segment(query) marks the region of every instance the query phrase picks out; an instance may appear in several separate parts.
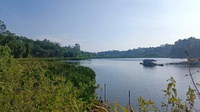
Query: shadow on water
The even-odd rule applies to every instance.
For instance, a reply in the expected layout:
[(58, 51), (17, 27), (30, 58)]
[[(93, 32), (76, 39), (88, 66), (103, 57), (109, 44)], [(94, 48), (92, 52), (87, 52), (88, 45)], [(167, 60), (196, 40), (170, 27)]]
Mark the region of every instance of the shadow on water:
[(80, 61), (68, 60), (63, 61), (66, 62), (66, 63), (78, 66), (82, 65), (81, 64), (81, 62)]
[(71, 64), (77, 66), (84, 66), (85, 64), (90, 65), (91, 64), (91, 60), (89, 59), (87, 60), (65, 60), (63, 61), (69, 64)]

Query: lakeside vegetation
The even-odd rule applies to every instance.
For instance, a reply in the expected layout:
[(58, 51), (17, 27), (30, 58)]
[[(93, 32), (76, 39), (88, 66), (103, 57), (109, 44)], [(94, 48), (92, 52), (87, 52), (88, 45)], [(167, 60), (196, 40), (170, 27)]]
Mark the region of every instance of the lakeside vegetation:
[(97, 98), (95, 92), (96, 87), (95, 84), (95, 73), (90, 69), (86, 67), (70, 65), (62, 62), (50, 59), (48, 60), (31, 58), (27, 59), (14, 59), (10, 54), (11, 51), (8, 46), (0, 46), (0, 111), (87, 111), (91, 110), (92, 106), (91, 102), (95, 102)]

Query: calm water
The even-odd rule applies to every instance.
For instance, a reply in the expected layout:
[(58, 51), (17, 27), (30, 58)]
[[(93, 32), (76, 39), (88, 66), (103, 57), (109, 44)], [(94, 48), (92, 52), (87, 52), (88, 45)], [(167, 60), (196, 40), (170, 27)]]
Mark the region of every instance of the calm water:
[[(178, 97), (183, 98), (181, 99), (186, 99), (186, 93), (189, 85), (193, 88), (192, 83), (189, 77), (185, 77), (186, 74), (188, 74), (188, 70), (187, 66), (181, 66), (165, 65), (162, 67), (158, 66), (154, 67), (143, 67), (143, 66), (139, 64), (144, 59), (140, 58), (112, 58), (110, 59), (97, 59), (85, 60), (79, 61), (80, 65), (89, 67), (95, 71), (96, 75), (96, 83), (101, 85), (102, 88), (100, 88), (95, 92), (99, 95), (97, 96), (104, 98), (103, 88), (104, 82), (107, 86), (107, 93), (106, 93), (108, 101), (112, 102), (116, 100), (117, 97), (119, 103), (125, 106), (128, 102), (128, 92), (130, 89), (131, 93), (131, 104), (137, 111), (137, 103), (138, 105), (137, 99), (140, 95), (141, 96), (146, 99), (150, 99), (154, 101), (158, 107), (159, 106), (161, 105), (161, 102), (165, 102), (163, 90), (166, 89), (168, 83), (166, 80), (170, 78), (171, 76), (175, 79), (177, 83)], [(184, 61), (180, 59), (157, 58), (157, 63), (166, 63)], [(193, 76), (196, 82), (200, 82), (200, 73), (195, 73), (197, 74)], [(194, 72), (200, 69), (200, 68), (196, 67), (194, 67), (190, 69)], [(198, 105), (200, 104), (198, 100), (197, 102)], [(197, 106), (199, 108), (200, 106)]]

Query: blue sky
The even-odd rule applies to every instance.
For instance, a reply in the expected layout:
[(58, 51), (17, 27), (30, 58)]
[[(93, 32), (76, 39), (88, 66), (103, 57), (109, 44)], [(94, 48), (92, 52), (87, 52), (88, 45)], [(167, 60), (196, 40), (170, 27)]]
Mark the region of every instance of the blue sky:
[(112, 50), (126, 50), (141, 47), (155, 47), (167, 43), (172, 44), (179, 39), (187, 38), (192, 36), (198, 38), (200, 37), (200, 0), (0, 0), (0, 19), (7, 25), (7, 29), (14, 33), (33, 39), (38, 39), (42, 40), (46, 38), (52, 41), (61, 43), (64, 46), (73, 45), (78, 42), (81, 46), (81, 50), (86, 51), (94, 52)]

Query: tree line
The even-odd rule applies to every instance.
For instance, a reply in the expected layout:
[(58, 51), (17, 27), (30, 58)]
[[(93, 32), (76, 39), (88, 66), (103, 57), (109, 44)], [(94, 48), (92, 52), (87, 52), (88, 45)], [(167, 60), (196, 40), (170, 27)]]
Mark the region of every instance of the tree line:
[(125, 57), (142, 58), (150, 57), (154, 58), (156, 57), (173, 58), (185, 58), (186, 56), (185, 51), (187, 50), (190, 57), (197, 58), (199, 58), (200, 56), (200, 39), (196, 39), (195, 37), (191, 37), (187, 39), (180, 39), (173, 44), (169, 44), (161, 45), (157, 47), (153, 47), (141, 48), (140, 47), (136, 49), (132, 49), (125, 51), (114, 50), (101, 52), (95, 53), (94, 54), (95, 57)]
[(33, 40), (23, 36), (18, 36), (6, 29), (6, 26), (3, 21), (0, 20), (0, 45), (4, 45), (3, 46), (7, 45), (11, 50), (11, 55), (12, 55), (16, 58), (24, 58), (31, 57), (44, 58), (59, 57), (57, 58), (72, 57), (90, 57), (91, 55), (91, 53), (81, 51), (80, 46), (79, 44), (75, 44), (74, 46), (66, 46), (62, 47), (58, 42), (52, 42), (46, 39), (42, 40)]

